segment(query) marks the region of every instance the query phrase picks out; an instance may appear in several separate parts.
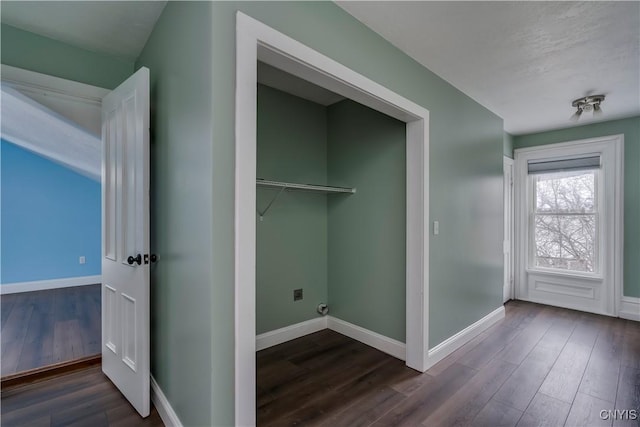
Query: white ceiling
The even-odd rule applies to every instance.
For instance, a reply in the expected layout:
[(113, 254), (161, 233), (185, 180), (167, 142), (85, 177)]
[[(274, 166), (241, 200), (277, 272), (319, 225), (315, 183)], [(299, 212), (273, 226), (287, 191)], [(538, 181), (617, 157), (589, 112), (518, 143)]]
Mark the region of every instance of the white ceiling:
[[(504, 119), (505, 129), (513, 135), (579, 125), (640, 114), (640, 2), (482, 2), (356, 2), (338, 1), (339, 6), (429, 69)], [(568, 120), (573, 113), (571, 101), (582, 96), (602, 93), (607, 96), (602, 105), (604, 114), (596, 119), (586, 112), (577, 124)]]
[[(435, 73), (504, 119), (505, 129), (510, 133), (519, 134), (613, 119), (640, 114), (640, 2), (491, 2), (477, 1), (465, 2), (397, 1), (351, 2), (339, 1), (338, 5)], [(137, 58), (167, 1), (40, 2), (2, 1), (2, 22), (76, 46), (129, 59)], [(596, 119), (585, 113), (578, 123), (567, 120), (574, 112), (570, 104), (573, 99), (589, 94), (604, 93), (603, 115)]]
[(2, 1), (1, 18), (3, 23), (92, 51), (108, 54), (130, 60), (137, 59), (161, 13), (166, 5), (166, 1), (83, 1), (79, 2), (69, 1)]

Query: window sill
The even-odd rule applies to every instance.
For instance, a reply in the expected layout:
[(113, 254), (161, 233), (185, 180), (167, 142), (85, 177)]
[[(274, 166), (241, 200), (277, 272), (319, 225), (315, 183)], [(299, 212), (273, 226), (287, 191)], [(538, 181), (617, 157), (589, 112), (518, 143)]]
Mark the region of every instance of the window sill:
[(602, 276), (594, 274), (585, 274), (577, 272), (572, 272), (558, 271), (549, 269), (533, 268), (527, 268), (526, 270), (527, 274), (536, 274), (568, 278), (575, 278), (585, 280), (599, 281), (603, 281), (604, 279)]

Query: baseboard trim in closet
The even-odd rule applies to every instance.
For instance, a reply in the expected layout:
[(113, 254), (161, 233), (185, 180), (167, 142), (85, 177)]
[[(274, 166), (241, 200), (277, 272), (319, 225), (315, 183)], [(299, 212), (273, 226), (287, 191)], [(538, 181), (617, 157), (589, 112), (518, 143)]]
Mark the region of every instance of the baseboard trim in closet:
[(379, 350), (401, 360), (406, 360), (406, 344), (401, 342), (345, 321), (328, 315), (327, 324), (328, 328), (342, 334), (354, 339)]
[(256, 352), (288, 341), (299, 338), (306, 335), (323, 330), (327, 328), (327, 317), (319, 317), (261, 334), (256, 336)]

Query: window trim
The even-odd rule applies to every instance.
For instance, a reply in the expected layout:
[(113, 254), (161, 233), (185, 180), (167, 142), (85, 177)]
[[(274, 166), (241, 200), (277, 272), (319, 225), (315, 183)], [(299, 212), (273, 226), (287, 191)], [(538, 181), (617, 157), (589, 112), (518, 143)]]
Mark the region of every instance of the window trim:
[[(602, 287), (603, 291), (599, 313), (617, 316), (623, 304), (623, 217), (624, 190), (623, 188), (624, 166), (623, 158), (624, 134), (606, 136), (517, 149), (514, 150), (515, 164), (514, 172), (515, 234), (516, 243), (515, 252), (515, 294), (518, 299), (533, 301), (529, 296), (529, 275), (543, 275), (551, 280), (554, 276), (559, 280), (572, 278), (589, 282), (600, 281), (603, 285), (611, 282), (612, 286)], [(543, 268), (530, 268), (528, 256), (531, 254), (529, 232), (531, 219), (528, 213), (532, 200), (529, 196), (529, 176), (527, 167), (529, 160), (557, 159), (568, 159), (574, 157), (585, 157), (589, 155), (600, 155), (602, 160), (597, 191), (601, 194), (599, 210), (600, 220), (600, 240), (597, 248), (599, 252), (598, 256), (601, 262), (598, 275), (584, 274), (568, 271), (549, 271)], [(612, 189), (604, 193), (605, 186)]]
[[(535, 201), (537, 197), (535, 182), (535, 178), (539, 174), (531, 174), (527, 173), (527, 197), (529, 197), (529, 202), (527, 209), (529, 217), (527, 233), (528, 249), (527, 265), (526, 268), (527, 272), (555, 273), (568, 277), (576, 276), (583, 278), (603, 278), (602, 269), (603, 262), (601, 255), (605, 253), (603, 232), (606, 219), (605, 210), (605, 202), (602, 196), (604, 192), (602, 187), (603, 183), (602, 174), (602, 165), (599, 169), (593, 169), (595, 173), (594, 183), (595, 203), (596, 208), (595, 212), (581, 213), (537, 213), (535, 207)], [(532, 238), (535, 228), (535, 219), (536, 215), (555, 215), (559, 216), (584, 215), (592, 215), (596, 217), (597, 230), (595, 238), (596, 242), (594, 250), (595, 267), (593, 272), (585, 272), (576, 270), (553, 268), (548, 268), (535, 266), (535, 239)]]

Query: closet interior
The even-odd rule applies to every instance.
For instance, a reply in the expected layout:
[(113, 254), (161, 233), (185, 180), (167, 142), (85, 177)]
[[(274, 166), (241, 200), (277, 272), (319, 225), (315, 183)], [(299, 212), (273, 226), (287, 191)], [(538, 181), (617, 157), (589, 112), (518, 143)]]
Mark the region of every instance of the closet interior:
[(402, 122), (259, 61), (258, 70), (256, 229), (256, 331), (258, 336), (323, 316), (318, 308), (321, 303), (328, 307), (329, 317), (405, 343), (406, 243), (406, 125)]

